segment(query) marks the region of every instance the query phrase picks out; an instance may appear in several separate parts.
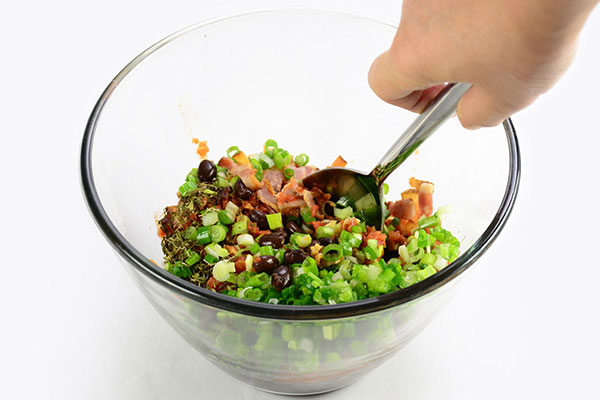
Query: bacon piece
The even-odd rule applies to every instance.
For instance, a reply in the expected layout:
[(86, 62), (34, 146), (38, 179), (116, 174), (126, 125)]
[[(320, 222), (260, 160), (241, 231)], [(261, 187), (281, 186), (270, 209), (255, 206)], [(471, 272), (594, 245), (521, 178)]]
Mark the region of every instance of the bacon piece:
[(307, 205), (303, 198), (303, 193), (305, 189), (299, 186), (293, 176), (290, 180), (282, 189), (277, 195), (277, 203), (281, 211), (286, 211), (304, 207)]
[(298, 180), (301, 180), (308, 175), (309, 175), (318, 170), (316, 167), (310, 166), (295, 167), (291, 165), (287, 167), (291, 169), (294, 171), (294, 178)]
[(359, 224), (359, 220), (357, 218), (353, 217), (349, 218), (347, 218), (341, 221), (341, 226), (342, 230), (346, 230), (347, 231), (352, 232), (352, 227)]
[(413, 234), (411, 233), (418, 227), (417, 223), (411, 220), (407, 219), (401, 219), (400, 223), (397, 227), (397, 229), (400, 233), (406, 237), (408, 237)]
[(238, 151), (233, 157), (234, 160), (239, 164), (250, 164), (250, 161), (243, 151)]
[(387, 249), (390, 250), (396, 251), (400, 245), (404, 245), (406, 242), (406, 237), (399, 232), (394, 230), (392, 230), (388, 232), (387, 247)]
[(263, 203), (267, 205), (277, 211), (279, 210), (277, 199), (275, 195), (274, 191), (269, 182), (263, 180), (264, 184), (262, 188), (257, 191), (257, 198)]
[(238, 167), (238, 166), (232, 158), (227, 157), (223, 157), (218, 161), (218, 166), (222, 167), (227, 168), (232, 175), (236, 175)]
[(388, 202), (387, 205), (391, 215), (399, 219), (410, 219), (414, 218), (415, 214), (415, 204), (412, 199), (404, 199), (392, 202)]
[(228, 169), (231, 175), (239, 176), (242, 181), (248, 188), (252, 190), (256, 190), (260, 188), (262, 184), (258, 180), (255, 175), (257, 171), (249, 164), (238, 164), (231, 158), (227, 157), (223, 157), (219, 160), (218, 165)]
[(207, 288), (210, 289), (214, 290), (218, 292), (226, 285), (226, 282), (221, 282), (217, 281), (214, 277), (211, 277), (207, 282)]
[(235, 273), (238, 274), (246, 270), (245, 256), (239, 256), (235, 261)]
[(284, 180), (284, 175), (280, 170), (276, 169), (268, 169), (263, 171), (263, 183), (268, 182), (273, 190), (274, 194), (278, 193), (282, 188)]

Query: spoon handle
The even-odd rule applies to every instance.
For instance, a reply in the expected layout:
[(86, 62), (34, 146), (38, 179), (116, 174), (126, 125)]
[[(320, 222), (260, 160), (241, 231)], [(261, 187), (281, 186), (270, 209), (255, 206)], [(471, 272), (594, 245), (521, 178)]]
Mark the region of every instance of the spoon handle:
[(468, 83), (451, 83), (446, 86), (404, 132), (382, 158), (371, 173), (378, 185), (384, 181), (390, 173), (394, 171), (399, 165), (448, 119), (456, 112), (459, 101), (465, 93), (472, 85)]

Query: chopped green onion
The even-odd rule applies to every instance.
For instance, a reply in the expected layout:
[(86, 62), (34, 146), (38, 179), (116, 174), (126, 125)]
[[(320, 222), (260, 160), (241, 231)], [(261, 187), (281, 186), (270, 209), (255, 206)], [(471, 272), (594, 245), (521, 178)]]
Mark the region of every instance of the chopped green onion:
[(282, 218), (282, 217), (281, 213), (276, 213), (272, 214), (267, 214), (266, 216), (269, 227), (271, 230), (275, 230), (283, 227)]
[(245, 261), (246, 271), (251, 271), (253, 266), (253, 261), (254, 259), (252, 255), (247, 255)]
[(273, 158), (275, 165), (278, 169), (283, 170), (286, 166), (290, 164), (291, 160), (291, 156), (288, 151), (279, 148)]
[(333, 238), (335, 234), (335, 230), (333, 227), (329, 226), (319, 226), (316, 231), (316, 235), (317, 239), (324, 238)]
[(282, 248), (275, 253), (275, 257), (278, 259), (279, 263), (282, 263), (283, 261), (284, 255), (286, 251), (286, 249)]
[(263, 153), (259, 153), (257, 156), (259, 161), (261, 162), (261, 167), (262, 165), (263, 169), (267, 169), (272, 167), (274, 166), (274, 162), (272, 158)]
[(252, 255), (254, 255), (258, 253), (260, 249), (260, 245), (259, 244), (255, 242), (253, 245), (252, 244), (248, 250), (251, 252)]
[(186, 181), (184, 184), (179, 187), (179, 192), (182, 197), (185, 197), (198, 188), (198, 186), (192, 181)]
[(302, 263), (302, 267), (305, 273), (311, 273), (315, 275), (318, 274), (318, 268), (316, 262), (312, 257), (309, 256), (305, 258), (305, 259)]
[(312, 240), (311, 236), (307, 234), (297, 233), (293, 233), (290, 237), (290, 243), (296, 245), (301, 248), (305, 248), (305, 247), (309, 246), (312, 241)]
[(232, 235), (234, 235), (234, 236), (247, 233), (248, 229), (247, 228), (248, 224), (246, 219), (245, 219), (234, 223), (232, 227)]
[(229, 254), (228, 250), (216, 243), (211, 243), (205, 247), (206, 252), (210, 255), (217, 258), (227, 257)]
[(219, 261), (219, 258), (210, 254), (207, 253), (204, 258), (204, 261), (208, 263), (209, 264), (214, 264)]
[(366, 227), (365, 223), (364, 223), (360, 222), (362, 223), (352, 226), (352, 232), (355, 233), (362, 233), (366, 232)]
[(437, 258), (438, 257), (433, 254), (429, 253), (425, 253), (420, 261), (420, 262), (427, 265), (432, 265), (436, 262)]
[(440, 270), (444, 268), (448, 265), (448, 261), (442, 257), (441, 256), (437, 256), (437, 258), (434, 264), (433, 265), (435, 269), (439, 271)]
[(208, 212), (202, 216), (202, 222), (204, 226), (208, 226), (216, 224), (219, 220), (217, 211), (211, 211), (209, 212)]
[(270, 139), (265, 142), (264, 147), (264, 153), (268, 156), (272, 158), (278, 148), (278, 143), (274, 140)]
[(346, 241), (342, 241), (340, 244), (343, 250), (343, 255), (346, 256), (351, 256), (353, 253), (353, 248), (350, 243)]
[(383, 194), (386, 195), (389, 193), (389, 185), (386, 183), (384, 183), (383, 186)]
[(316, 218), (312, 216), (312, 214), (311, 210), (307, 207), (302, 209), (301, 209), (300, 213), (305, 223), (308, 224), (311, 222), (316, 221)]
[(196, 242), (201, 245), (210, 243), (211, 241), (209, 230), (211, 228), (207, 227), (200, 227), (197, 229)]
[(366, 246), (363, 250), (368, 260), (376, 260), (378, 257), (377, 251), (370, 246)]
[(222, 177), (217, 177), (216, 187), (222, 188), (229, 187), (230, 185), (228, 180)]
[(225, 210), (231, 217), (235, 218), (239, 210), (239, 207), (234, 203), (230, 201), (226, 204)]
[(347, 242), (352, 246), (350, 247), (356, 248), (360, 246), (362, 242), (362, 236), (358, 233), (351, 233), (347, 231), (343, 230), (342, 232), (341, 230), (340, 240), (343, 241)]
[(189, 240), (193, 240), (195, 239), (197, 234), (197, 230), (195, 227), (191, 226), (185, 230), (184, 235), (185, 239)]
[(226, 151), (227, 156), (231, 158), (237, 154), (240, 150), (238, 146), (230, 146)]
[(226, 237), (228, 229), (224, 226), (219, 224), (212, 226), (209, 228), (210, 232), (210, 237), (212, 242), (217, 243), (223, 241)]
[(262, 173), (263, 167), (259, 159), (251, 158), (250, 157), (250, 162), (251, 164), (257, 171), (261, 171)]
[(322, 251), (323, 257), (326, 261), (337, 261), (343, 258), (343, 251), (342, 247), (338, 244), (330, 244), (326, 246), (325, 246)]
[(423, 216), (419, 219), (418, 224), (421, 229), (428, 228), (440, 225), (441, 221), (436, 215), (432, 215), (434, 216), (428, 217)]
[(405, 263), (409, 262), (410, 256), (408, 251), (406, 245), (401, 245), (400, 247), (399, 245), (398, 252), (400, 257)]
[(169, 268), (168, 267), (169, 272), (181, 278), (186, 278), (190, 276), (191, 275), (191, 271), (189, 267), (185, 265), (180, 261), (176, 261), (173, 265), (168, 264)]
[(275, 254), (274, 250), (272, 246), (261, 246), (260, 249), (260, 255), (268, 255), (272, 256)]
[(221, 224), (228, 225), (232, 224), (234, 221), (234, 219), (227, 211), (223, 210), (219, 210), (218, 213), (218, 219)]
[(199, 183), (197, 172), (197, 168), (192, 168), (192, 170), (188, 173), (186, 177), (186, 181), (190, 181), (193, 182), (198, 185)]
[(185, 265), (186, 264), (189, 266), (191, 266), (196, 263), (201, 259), (200, 255), (196, 252), (192, 250), (191, 250), (187, 252), (189, 256), (185, 261)]
[(339, 219), (344, 219), (348, 218), (352, 216), (354, 211), (353, 211), (352, 207), (348, 206), (349, 207), (342, 208), (342, 209), (335, 207), (333, 211), (334, 211), (334, 216)]
[(309, 161), (309, 157), (304, 153), (301, 153), (295, 157), (294, 162), (300, 167), (307, 165)]
[(290, 178), (294, 177), (295, 173), (293, 169), (289, 168), (286, 168), (284, 171), (284, 176), (286, 179), (290, 179)]
[(235, 272), (235, 265), (233, 262), (219, 261), (213, 268), (213, 276), (217, 281), (221, 282), (225, 282), (229, 277), (230, 273)]
[(249, 234), (245, 233), (244, 234), (240, 234), (237, 238), (237, 242), (240, 246), (248, 248), (254, 245), (255, 243), (253, 236)]

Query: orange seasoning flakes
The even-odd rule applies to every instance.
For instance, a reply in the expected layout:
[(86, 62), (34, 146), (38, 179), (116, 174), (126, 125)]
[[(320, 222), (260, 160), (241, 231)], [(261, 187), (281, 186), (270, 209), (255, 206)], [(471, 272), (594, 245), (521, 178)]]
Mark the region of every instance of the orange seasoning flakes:
[(334, 161), (329, 167), (344, 167), (348, 164), (347, 163), (342, 157), (338, 155), (338, 156)]
[(193, 137), (192, 142), (197, 145), (197, 149), (196, 151), (199, 156), (203, 159), (205, 159), (209, 151), (209, 149), (207, 145), (207, 141), (199, 141), (199, 139)]

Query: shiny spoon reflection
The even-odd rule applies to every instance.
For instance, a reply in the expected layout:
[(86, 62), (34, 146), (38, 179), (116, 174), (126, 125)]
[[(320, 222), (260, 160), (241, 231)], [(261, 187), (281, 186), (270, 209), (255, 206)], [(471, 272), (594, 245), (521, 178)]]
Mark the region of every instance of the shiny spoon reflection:
[(384, 207), (383, 184), (386, 178), (447, 120), (455, 113), (460, 99), (471, 86), (467, 83), (452, 83), (447, 85), (404, 132), (382, 158), (369, 175), (352, 169), (335, 167), (322, 169), (307, 176), (301, 181), (306, 188), (319, 188), (325, 192), (332, 194), (334, 201), (343, 197), (348, 204), (353, 206), (356, 216), (368, 224), (382, 229), (384, 224)]

